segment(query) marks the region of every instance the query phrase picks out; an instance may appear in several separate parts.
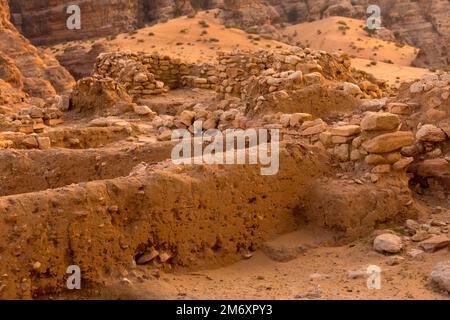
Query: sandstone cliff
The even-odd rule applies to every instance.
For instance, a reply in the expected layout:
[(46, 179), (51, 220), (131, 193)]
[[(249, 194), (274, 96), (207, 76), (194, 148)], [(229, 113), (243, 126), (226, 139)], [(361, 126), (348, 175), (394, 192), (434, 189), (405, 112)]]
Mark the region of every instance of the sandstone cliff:
[(310, 21), (332, 16), (343, 16), (355, 18), (366, 18), (366, 8), (372, 3), (380, 6), (384, 26), (393, 31), (409, 43), (421, 49), (418, 58), (412, 65), (421, 67), (450, 68), (450, 55), (449, 51), (450, 35), (450, 2), (439, 0), (362, 0), (358, 1), (342, 0), (268, 0), (269, 4), (275, 8), (283, 21), (294, 23)]
[(46, 97), (67, 91), (74, 85), (74, 81), (71, 75), (63, 68), (59, 64), (56, 59), (39, 49), (35, 47), (17, 31), (10, 21), (9, 10), (7, 0), (0, 0), (0, 96), (1, 94), (0, 104), (18, 103), (26, 99), (26, 95), (37, 97)]
[(80, 39), (102, 35), (110, 35), (125, 31), (131, 30), (138, 26), (138, 22), (143, 20), (142, 13), (142, 1), (134, 0), (119, 0), (115, 1), (89, 0), (76, 1), (80, 8), (81, 12), (81, 30), (69, 30), (67, 27), (67, 20), (70, 15), (66, 11), (68, 6), (75, 3), (71, 0), (53, 0), (49, 1), (35, 0), (10, 0), (12, 10), (15, 24), (19, 27), (25, 36), (36, 44), (41, 44), (52, 43), (70, 40)]
[(79, 1), (82, 13), (82, 30), (67, 30), (66, 23), (67, 15), (65, 10), (71, 0), (53, 0), (47, 3), (37, 0), (11, 0), (16, 25), (21, 29), (25, 36), (35, 43), (43, 43), (58, 42), (96, 36), (102, 36), (130, 30), (146, 21), (162, 20), (188, 13), (195, 9), (223, 8), (222, 16), (225, 23), (247, 28), (253, 25), (267, 26), (279, 22), (298, 23), (315, 20), (331, 16), (343, 16), (355, 18), (365, 18), (368, 4), (376, 4), (380, 6), (384, 26), (400, 35), (402, 39), (422, 49), (413, 65), (422, 67), (443, 68), (450, 68), (450, 61), (448, 45), (450, 41), (450, 2), (441, 0), (362, 0), (358, 1), (348, 0), (188, 0), (118, 0), (109, 2), (97, 0)]

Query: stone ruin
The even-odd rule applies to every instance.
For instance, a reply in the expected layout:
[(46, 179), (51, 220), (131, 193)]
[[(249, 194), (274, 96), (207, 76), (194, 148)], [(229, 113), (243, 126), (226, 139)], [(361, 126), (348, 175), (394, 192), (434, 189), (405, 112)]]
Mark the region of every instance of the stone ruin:
[(130, 95), (145, 98), (160, 94), (165, 93), (169, 90), (184, 87), (212, 89), (214, 85), (214, 79), (206, 66), (199, 66), (182, 62), (180, 59), (174, 59), (168, 56), (162, 56), (158, 54), (150, 54), (126, 52), (114, 52), (99, 55), (94, 71), (97, 75), (111, 78), (123, 85)]
[[(103, 277), (107, 265), (118, 266), (110, 272), (119, 275), (130, 268), (130, 264), (154, 264), (159, 268), (192, 268), (228, 264), (247, 256), (272, 235), (293, 231), (296, 225), (296, 208), (301, 204), (301, 211), (306, 220), (334, 229), (341, 244), (365, 236), (381, 223), (416, 218), (418, 211), (411, 195), (411, 189), (419, 193), (434, 192), (442, 199), (448, 199), (450, 187), (449, 79), (448, 74), (427, 77), (402, 86), (399, 95), (390, 95), (385, 84), (351, 68), (345, 55), (295, 48), (287, 51), (247, 53), (243, 51), (219, 54), (218, 63), (209, 65), (188, 65), (173, 59), (150, 55), (123, 53), (112, 53), (99, 56), (95, 75), (78, 81), (68, 101), (34, 101), (35, 106), (22, 109), (7, 119), (8, 131), (0, 132), (0, 148), (5, 148), (0, 165), (7, 179), (0, 179), (0, 189), (11, 201), (0, 199), (8, 219), (0, 227), (2, 236), (14, 232), (17, 223), (27, 232), (28, 211), (33, 209), (33, 225), (44, 226), (50, 214), (60, 217), (50, 236), (63, 240), (59, 246), (54, 246), (51, 238), (37, 249), (26, 246), (3, 254), (12, 265), (30, 265), (30, 256), (40, 259), (31, 263), (36, 279), (28, 277), (27, 268), (5, 280), (6, 290), (0, 294), (10, 297), (26, 297), (36, 293), (32, 286), (55, 289), (66, 274), (64, 269), (51, 267), (67, 263), (64, 253), (70, 248), (70, 260), (93, 267), (85, 275), (90, 282)], [(260, 177), (258, 168), (247, 166), (177, 166), (168, 161), (175, 142), (170, 141), (174, 129), (187, 129), (194, 134), (194, 121), (203, 121), (203, 129), (279, 129), (281, 139), (281, 168), (278, 177)], [(202, 88), (188, 92), (206, 94), (203, 101), (192, 100), (175, 104), (160, 99), (179, 89)], [(154, 101), (171, 106), (157, 114), (141, 103)], [(230, 220), (237, 229), (221, 228), (221, 238), (217, 239), (217, 225), (230, 225)], [(47, 171), (49, 158), (58, 163), (59, 170)], [(243, 208), (257, 218), (235, 214)], [(61, 126), (63, 112), (72, 127)], [(12, 183), (8, 177), (16, 176), (17, 169), (24, 174)], [(40, 235), (26, 233), (26, 239), (39, 240)], [(15, 244), (26, 240), (18, 238), (2, 240)], [(223, 220), (214, 213), (226, 207)], [(25, 285), (18, 289), (12, 285), (22, 279)], [(195, 203), (180, 211), (179, 203)], [(184, 231), (197, 229), (201, 225), (205, 233)], [(86, 250), (96, 250), (96, 255), (85, 255)], [(167, 232), (167, 226), (178, 235), (174, 237)], [(234, 242), (236, 234), (240, 234), (238, 248)], [(108, 250), (107, 260), (101, 253)], [(31, 164), (36, 170), (26, 170)], [(13, 149), (40, 149), (44, 151)]]

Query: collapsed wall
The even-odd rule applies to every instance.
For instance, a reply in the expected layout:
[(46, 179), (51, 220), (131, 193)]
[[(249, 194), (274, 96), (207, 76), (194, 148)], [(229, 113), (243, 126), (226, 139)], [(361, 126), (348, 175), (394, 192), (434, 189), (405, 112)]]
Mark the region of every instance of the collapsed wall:
[(189, 74), (189, 66), (178, 59), (173, 59), (168, 56), (161, 56), (157, 54), (150, 54), (126, 52), (115, 52), (111, 53), (103, 53), (97, 58), (97, 62), (94, 68), (94, 72), (99, 75), (112, 78), (124, 85), (131, 95), (144, 96), (150, 96), (167, 92), (167, 88), (179, 88), (182, 84), (182, 77)]
[(10, 21), (10, 16), (8, 2), (7, 0), (0, 0), (0, 87), (2, 91), (0, 94), (0, 103), (4, 104), (21, 106), (26, 105), (29, 97), (36, 97), (45, 98), (69, 91), (74, 82), (72, 76), (63, 68), (59, 64), (57, 60), (42, 50), (35, 47), (25, 38), (20, 34)]
[[(145, 263), (157, 258), (159, 267), (185, 269), (214, 267), (234, 262), (256, 250), (262, 242), (277, 235), (295, 230), (301, 216), (312, 217), (318, 213), (307, 211), (312, 184), (329, 169), (325, 166), (327, 157), (317, 150), (295, 143), (283, 145), (280, 151), (280, 172), (273, 176), (261, 176), (259, 166), (241, 165), (179, 166), (164, 162), (151, 167), (139, 166), (126, 177), (88, 182), (40, 192), (9, 196), (0, 198), (0, 241), (2, 245), (0, 264), (3, 274), (0, 284), (0, 298), (29, 298), (64, 290), (66, 282), (66, 268), (71, 265), (80, 266), (84, 283), (100, 283), (108, 277), (116, 277), (132, 267), (135, 262)], [(377, 224), (398, 216), (398, 212), (389, 211), (381, 213), (353, 213), (353, 217), (362, 222), (352, 226), (361, 233), (368, 232)]]

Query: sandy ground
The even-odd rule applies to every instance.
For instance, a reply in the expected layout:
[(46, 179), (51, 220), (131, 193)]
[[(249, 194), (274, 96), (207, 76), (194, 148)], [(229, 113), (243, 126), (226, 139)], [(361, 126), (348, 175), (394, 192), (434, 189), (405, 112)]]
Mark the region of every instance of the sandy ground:
[(370, 65), (370, 60), (360, 58), (352, 59), (352, 66), (357, 69), (373, 74), (376, 78), (385, 80), (392, 85), (399, 86), (400, 83), (406, 81), (406, 82), (414, 80), (420, 78), (426, 74), (433, 74), (430, 70), (426, 69), (385, 63), (381, 62), (377, 62), (376, 66)]
[[(145, 27), (132, 34), (127, 33), (121, 34), (112, 39), (98, 39), (94, 41), (106, 42), (115, 49), (147, 52), (158, 52), (174, 57), (178, 57), (187, 62), (200, 63), (215, 61), (218, 50), (227, 52), (239, 49), (254, 49), (262, 48), (266, 49), (287, 48), (286, 44), (278, 41), (265, 39), (261, 37), (255, 41), (255, 35), (250, 35), (239, 29), (224, 27), (216, 16), (217, 10), (212, 10), (208, 12), (198, 12), (194, 19), (183, 16), (167, 22)], [(294, 42), (298, 41), (318, 50), (334, 51), (341, 49), (353, 57), (352, 63), (355, 68), (374, 74), (378, 78), (388, 81), (392, 85), (397, 85), (402, 81), (411, 81), (431, 72), (426, 69), (410, 67), (411, 63), (417, 55), (417, 49), (406, 45), (400, 48), (395, 43), (369, 37), (361, 27), (365, 24), (359, 20), (340, 17), (332, 17), (319, 21), (289, 26), (284, 30), (284, 34), (293, 38)], [(79, 44), (88, 45), (91, 41), (75, 41), (51, 47), (54, 52), (68, 46)], [(350, 28), (345, 35), (338, 29), (343, 21)], [(378, 62), (375, 66), (369, 63), (374, 60)], [(317, 34), (317, 30), (321, 30), (321, 35)], [(204, 20), (206, 28), (201, 25)]]
[[(257, 251), (250, 257), (232, 265), (217, 269), (182, 273), (160, 272), (149, 266), (139, 266), (119, 282), (111, 284), (101, 291), (95, 289), (89, 292), (83, 292), (82, 299), (96, 298), (121, 299), (271, 299), (305, 300), (318, 299), (337, 300), (348, 299), (379, 300), (404, 299), (450, 300), (450, 295), (439, 291), (430, 283), (429, 276), (436, 263), (448, 260), (450, 256), (449, 248), (426, 254), (419, 260), (408, 258), (406, 252), (412, 248), (417, 248), (417, 243), (407, 241), (404, 249), (399, 255), (406, 259), (399, 264), (391, 266), (386, 263), (390, 256), (375, 252), (372, 247), (374, 234), (343, 246), (331, 246), (330, 241), (333, 235), (330, 231), (305, 226), (297, 231), (282, 236), (268, 243), (273, 248), (279, 248), (281, 252), (287, 248), (302, 248), (297, 257), (293, 257), (286, 262), (280, 262), (273, 259), (284, 255), (274, 255), (264, 250)], [(367, 287), (367, 266), (378, 266), (381, 270), (381, 289), (371, 289)], [(449, 211), (438, 216), (432, 216), (450, 222)], [(431, 216), (427, 215), (418, 221), (424, 221)], [(349, 277), (349, 273), (359, 275)]]
[[(136, 34), (119, 34), (116, 39), (112, 40), (111, 44), (118, 47), (134, 51), (153, 52), (155, 51), (172, 56), (182, 57), (186, 61), (203, 63), (216, 59), (217, 51), (231, 51), (237, 49), (243, 49), (274, 48), (287, 47), (287, 45), (277, 41), (264, 39), (260, 37), (259, 40), (253, 40), (249, 38), (249, 34), (242, 30), (233, 28), (225, 28), (215, 16), (216, 9), (209, 12), (200, 12), (193, 18), (189, 18), (185, 16), (171, 20), (167, 23), (160, 23), (153, 26), (146, 27), (138, 30)], [(203, 21), (207, 24), (200, 25)]]
[[(363, 21), (359, 20), (341, 17), (332, 17), (325, 19), (309, 23), (303, 23), (287, 27), (283, 33), (292, 37), (294, 43), (298, 41), (315, 49), (319, 48), (323, 50), (331, 52), (335, 50), (341, 50), (348, 53), (351, 56), (379, 61), (390, 60), (395, 64), (405, 66), (409, 66), (416, 57), (418, 49), (407, 45), (400, 47), (394, 42), (382, 40), (377, 38), (370, 37), (363, 28), (365, 26)], [(344, 32), (338, 28), (349, 28)]]

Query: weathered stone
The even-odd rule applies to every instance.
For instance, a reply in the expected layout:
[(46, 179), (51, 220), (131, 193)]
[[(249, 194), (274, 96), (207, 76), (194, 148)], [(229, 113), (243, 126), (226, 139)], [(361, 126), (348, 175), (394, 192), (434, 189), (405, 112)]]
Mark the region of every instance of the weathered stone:
[(159, 255), (159, 252), (152, 247), (152, 248), (149, 249), (137, 259), (136, 263), (139, 264), (145, 264), (152, 261), (154, 259)]
[(394, 151), (403, 148), (401, 147), (412, 145), (414, 142), (414, 135), (410, 132), (404, 132), (398, 131), (400, 132), (389, 133), (380, 135), (370, 140), (363, 143), (362, 145), (365, 150), (371, 153), (386, 153)]
[(436, 265), (431, 273), (431, 281), (435, 284), (440, 288), (445, 290), (450, 293), (450, 261), (446, 261), (448, 262), (441, 262)]
[(351, 143), (352, 139), (352, 137), (348, 137), (342, 136), (333, 135), (331, 139), (332, 143), (335, 144), (342, 144)]
[(305, 113), (293, 113), (295, 114), (291, 114), (289, 123), (290, 125), (290, 126), (294, 127), (300, 124), (301, 122), (308, 121), (312, 120), (313, 116), (311, 114)]
[(353, 161), (358, 161), (363, 159), (365, 155), (359, 150), (357, 149), (355, 149), (351, 151), (350, 156), (350, 160)]
[(399, 127), (400, 123), (400, 118), (396, 115), (391, 113), (387, 113), (383, 112), (377, 113), (370, 112), (363, 118), (361, 122), (361, 126), (362, 130), (367, 131), (390, 131), (395, 130)]
[(426, 231), (420, 230), (418, 232), (411, 237), (411, 240), (415, 242), (420, 242), (425, 240), (431, 238), (432, 235)]
[(408, 104), (402, 103), (390, 103), (388, 106), (388, 111), (391, 113), (399, 115), (408, 115), (412, 113), (412, 109)]
[(434, 252), (440, 249), (447, 247), (450, 243), (450, 238), (444, 235), (436, 235), (419, 243), (420, 246), (424, 251), (429, 252)]
[(301, 83), (303, 79), (303, 73), (301, 71), (297, 71), (295, 72), (290, 75), (289, 75), (288, 79), (294, 82), (295, 83)]
[(406, 254), (409, 259), (414, 260), (423, 260), (424, 256), (424, 251), (417, 249), (410, 249)]
[(370, 154), (366, 156), (365, 161), (367, 164), (372, 165), (388, 164), (392, 164), (400, 160), (401, 156), (399, 152), (391, 152), (393, 153), (381, 154)]
[(403, 158), (394, 163), (393, 166), (392, 166), (394, 170), (402, 170), (406, 168), (408, 166), (413, 162), (414, 162), (414, 158), (412, 157), (406, 157), (408, 158)]
[(441, 176), (450, 175), (450, 162), (443, 158), (439, 158), (441, 159), (431, 159), (425, 160), (422, 162), (418, 164), (416, 172), (418, 176), (425, 177), (437, 177)]
[(137, 105), (133, 107), (135, 113), (139, 115), (145, 115), (154, 114), (154, 113), (149, 107), (142, 105)]
[(315, 73), (309, 73), (304, 75), (304, 79), (306, 84), (308, 85), (319, 84), (323, 82), (324, 80), (324, 78), (321, 73), (317, 72), (313, 72)]
[(361, 127), (357, 125), (344, 125), (346, 126), (342, 126), (331, 128), (330, 131), (332, 135), (339, 136), (347, 137), (359, 134), (361, 131)]
[(179, 121), (183, 124), (187, 126), (193, 125), (191, 124), (193, 123), (195, 116), (195, 112), (193, 111), (185, 110), (181, 112), (181, 113), (179, 116)]
[(448, 138), (450, 139), (450, 123), (443, 123), (439, 125), (439, 128), (444, 131)]
[(371, 171), (372, 173), (377, 174), (385, 174), (390, 173), (391, 169), (391, 166), (388, 164), (381, 164), (383, 165), (378, 165), (374, 167)]
[(395, 256), (391, 256), (387, 258), (386, 264), (390, 266), (398, 265), (399, 264), (405, 260), (403, 257), (396, 255)]
[(28, 136), (22, 140), (22, 143), (28, 148), (38, 148), (39, 146), (37, 141), (36, 136)]
[(313, 135), (321, 133), (325, 131), (327, 127), (326, 124), (322, 123), (311, 127), (309, 127), (301, 132), (300, 135), (305, 136)]
[(332, 143), (332, 136), (330, 132), (322, 132), (321, 134), (320, 132), (319, 138), (323, 145), (326, 146), (326, 147), (331, 145)]
[(51, 141), (49, 137), (37, 137), (37, 140), (39, 149), (43, 150), (50, 149), (51, 147)]
[(348, 82), (344, 82), (343, 86), (343, 90), (345, 94), (346, 94), (354, 96), (362, 95), (363, 94), (359, 86), (353, 83)]
[(402, 241), (400, 237), (392, 234), (386, 233), (380, 235), (376, 237), (373, 243), (374, 250), (375, 250), (382, 253), (396, 253), (400, 252), (403, 246)]
[(359, 107), (359, 109), (363, 112), (370, 111), (374, 112), (379, 111), (386, 105), (386, 99), (375, 99), (373, 100), (367, 100), (362, 103)]
[(348, 161), (349, 159), (349, 145), (347, 144), (342, 144), (340, 145), (335, 147), (334, 150), (334, 155), (339, 161), (344, 162)]
[(420, 128), (416, 134), (416, 138), (420, 141), (429, 142), (438, 142), (445, 141), (447, 137), (444, 131), (437, 127), (433, 125), (427, 124), (429, 125), (424, 125)]

